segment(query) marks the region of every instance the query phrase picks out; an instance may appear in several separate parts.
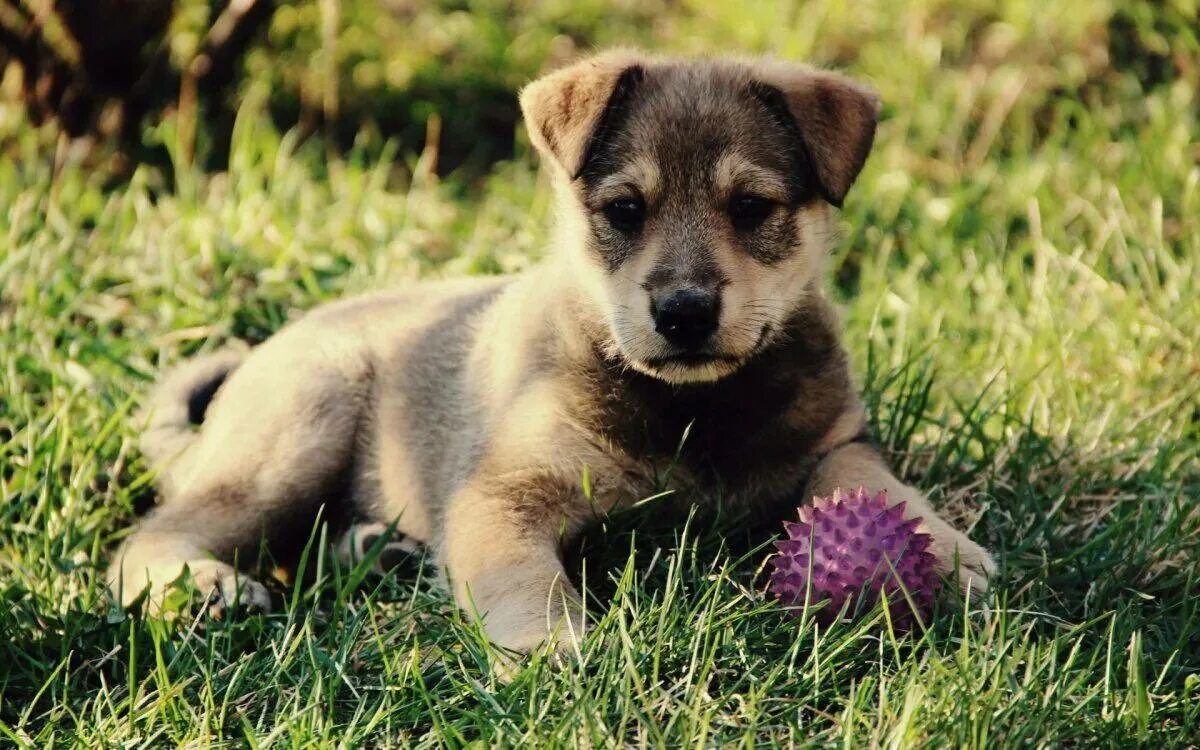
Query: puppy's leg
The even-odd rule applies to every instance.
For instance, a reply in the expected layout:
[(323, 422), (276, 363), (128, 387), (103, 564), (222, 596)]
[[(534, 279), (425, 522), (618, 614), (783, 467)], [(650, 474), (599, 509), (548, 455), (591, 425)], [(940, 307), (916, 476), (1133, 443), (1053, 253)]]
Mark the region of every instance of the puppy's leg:
[(186, 449), (185, 471), (172, 482), (173, 490), (119, 549), (110, 568), (107, 582), (123, 603), (129, 604), (149, 588), (151, 611), (161, 605), (163, 592), (187, 569), (195, 586), (209, 596), (214, 610), (220, 610), (236, 601), (264, 608), (270, 604), (263, 587), (234, 571), (232, 563), (253, 563), (263, 541), (282, 554), (306, 540), (321, 503), (334, 503), (345, 488), (362, 405), (361, 384), (347, 378), (343, 372), (324, 369), (298, 355), (293, 358), (283, 355), (252, 357), (224, 383), (209, 411), (197, 440)]
[(923, 521), (918, 529), (932, 536), (931, 550), (937, 558), (939, 570), (944, 574), (952, 572), (957, 559), (959, 581), (963, 591), (983, 592), (987, 589), (989, 576), (995, 573), (996, 567), (987, 551), (938, 516), (922, 492), (896, 479), (878, 452), (868, 445), (860, 442), (853, 442), (835, 449), (823, 458), (812, 476), (806, 496), (829, 495), (838, 488), (849, 490), (862, 486), (871, 491), (887, 490), (890, 502), (906, 501), (906, 518), (920, 517)]
[(549, 642), (558, 653), (570, 653), (584, 633), (585, 623), (580, 596), (568, 580), (558, 552), (563, 533), (574, 534), (581, 520), (580, 492), (550, 478), (518, 474), (508, 477), (478, 480), (456, 495), (445, 511), (443, 536), (438, 546), (440, 561), (446, 568), (458, 603), (467, 613), (480, 616), (489, 639), (502, 647), (525, 653)]

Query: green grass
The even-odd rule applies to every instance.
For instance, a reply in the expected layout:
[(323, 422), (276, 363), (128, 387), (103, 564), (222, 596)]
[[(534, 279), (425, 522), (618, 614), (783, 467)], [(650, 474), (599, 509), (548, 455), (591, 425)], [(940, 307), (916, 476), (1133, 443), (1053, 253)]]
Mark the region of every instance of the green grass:
[[(571, 558), (587, 582), (594, 627), (580, 661), (557, 671), (537, 661), (506, 686), (489, 676), (485, 641), (434, 584), (432, 565), (380, 578), (338, 568), (315, 540), (309, 562), (317, 580), (291, 593), (282, 612), (231, 622), (135, 620), (108, 605), (99, 582), (107, 554), (154, 497), (129, 414), (163, 366), (236, 337), (259, 341), (297, 312), (347, 293), (441, 275), (518, 270), (545, 251), (550, 189), (526, 148), (479, 179), (416, 177), (411, 146), (362, 145), (330, 161), (322, 145), (281, 134), (269, 123), (265, 82), (246, 87), (227, 174), (145, 167), (118, 184), (90, 165), (70, 162), (54, 173), (54, 132), (31, 127), (10, 99), (0, 99), (0, 745), (24, 746), (581, 744), (720, 745), (1194, 745), (1200, 741), (1200, 174), (1200, 52), (1194, 3), (1116, 11), (1105, 3), (929, 2), (912, 4), (683, 3), (645, 35), (659, 49), (767, 51), (841, 66), (877, 84), (887, 105), (876, 149), (842, 216), (843, 236), (828, 271), (880, 436), (900, 471), (997, 555), (1004, 569), (991, 599), (967, 612), (948, 603), (924, 635), (892, 638), (878, 621), (823, 631), (787, 618), (762, 592), (763, 536), (718, 513), (666, 520), (652, 506), (620, 515), (587, 534)], [(146, 137), (172, 147), (174, 126), (169, 118)]]

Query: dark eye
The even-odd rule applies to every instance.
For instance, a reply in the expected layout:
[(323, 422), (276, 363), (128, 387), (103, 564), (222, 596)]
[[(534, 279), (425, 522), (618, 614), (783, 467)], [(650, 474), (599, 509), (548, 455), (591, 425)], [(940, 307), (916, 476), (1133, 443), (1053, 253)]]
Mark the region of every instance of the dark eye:
[(750, 230), (756, 228), (763, 223), (773, 210), (775, 204), (770, 200), (761, 196), (740, 194), (733, 197), (730, 201), (728, 209), (732, 222), (737, 230)]
[(635, 231), (640, 228), (645, 219), (645, 203), (641, 198), (633, 197), (626, 197), (611, 201), (602, 208), (602, 212), (613, 227), (622, 231)]

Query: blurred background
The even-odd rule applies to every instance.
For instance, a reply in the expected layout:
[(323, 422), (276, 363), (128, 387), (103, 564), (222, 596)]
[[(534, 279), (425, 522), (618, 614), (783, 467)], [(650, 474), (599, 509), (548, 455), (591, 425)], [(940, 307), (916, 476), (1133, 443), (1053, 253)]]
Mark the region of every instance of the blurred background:
[[(127, 157), (150, 158), (157, 144), (144, 127), (176, 117), (182, 156), (198, 155), (209, 168), (226, 165), (234, 112), (250, 91), (260, 90), (276, 128), (327, 136), (333, 148), (346, 149), (358, 138), (395, 139), (403, 153), (436, 148), (440, 173), (464, 167), (474, 174), (513, 154), (518, 112), (513, 92), (532, 77), (598, 46), (627, 43), (686, 53), (764, 52), (852, 69), (879, 85), (892, 111), (911, 112), (918, 100), (949, 96), (941, 139), (945, 145), (930, 155), (948, 167), (976, 165), (996, 149), (1028, 147), (1073, 118), (1072, 108), (1110, 107), (1120, 96), (1176, 84), (1198, 86), (1196, 3), (1168, 0), (1156, 2), (923, 0), (915, 3), (682, 0), (352, 0), (0, 0), (0, 58), (6, 96), (19, 98), (35, 122), (55, 121), (67, 137), (113, 141)], [(1004, 122), (1022, 123), (1013, 133), (1000, 132)], [(948, 144), (965, 144), (965, 153), (947, 153)]]

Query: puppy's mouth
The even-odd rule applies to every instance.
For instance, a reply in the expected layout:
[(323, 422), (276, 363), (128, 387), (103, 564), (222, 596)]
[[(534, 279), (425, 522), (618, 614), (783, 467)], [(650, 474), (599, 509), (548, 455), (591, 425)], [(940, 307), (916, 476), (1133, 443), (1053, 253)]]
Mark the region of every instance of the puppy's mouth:
[(690, 368), (694, 368), (717, 364), (732, 365), (739, 365), (754, 356), (762, 350), (773, 328), (770, 324), (765, 324), (760, 331), (755, 343), (745, 354), (738, 355), (722, 352), (677, 352), (648, 358), (644, 360), (646, 364), (655, 369), (662, 369), (670, 366)]
[(649, 365), (656, 368), (660, 368), (670, 365), (675, 365), (689, 367), (697, 367), (717, 363), (735, 363), (740, 361), (741, 357), (720, 353), (707, 353), (703, 352), (689, 353), (685, 352), (648, 358), (644, 361)]

